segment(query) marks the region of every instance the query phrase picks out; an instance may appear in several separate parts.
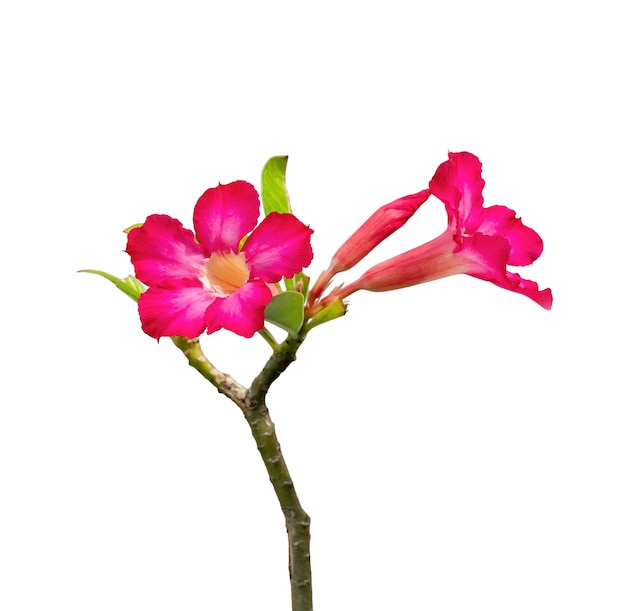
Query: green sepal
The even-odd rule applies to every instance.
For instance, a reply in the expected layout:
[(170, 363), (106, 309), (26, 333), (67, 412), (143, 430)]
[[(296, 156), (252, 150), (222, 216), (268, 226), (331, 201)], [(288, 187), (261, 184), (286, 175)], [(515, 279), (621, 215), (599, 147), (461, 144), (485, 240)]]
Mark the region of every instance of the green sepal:
[(265, 313), (265, 319), (269, 322), (279, 327), (293, 335), (297, 335), (302, 326), (304, 319), (304, 297), (301, 293), (293, 291), (287, 291), (275, 295), (270, 303), (266, 306)]
[(277, 156), (269, 159), (263, 169), (261, 179), (261, 196), (264, 212), (267, 217), (271, 212), (288, 213), (292, 213), (288, 193), (286, 187), (286, 179), (285, 179), (288, 156)]
[[(303, 272), (299, 272), (299, 273), (289, 278), (283, 278), (284, 283), (286, 291), (295, 291), (303, 294), (304, 299), (306, 300), (308, 293), (310, 281), (310, 277)], [(280, 288), (280, 284), (276, 286)]]
[[(294, 290), (302, 294), (305, 300), (306, 300), (308, 293), (310, 281), (310, 277), (303, 272), (299, 272), (290, 279), (292, 285), (288, 290)], [(287, 279), (284, 280), (287, 281)]]
[(293, 277), (296, 283), (296, 286), (300, 285), (297, 290), (302, 293), (305, 299), (307, 298), (310, 282), (310, 277), (306, 274), (304, 272), (300, 272)]
[(347, 313), (347, 305), (340, 301), (335, 301), (323, 309), (310, 320), (307, 325), (308, 329), (341, 317)]
[(89, 273), (101, 276), (112, 282), (116, 287), (136, 302), (144, 291), (145, 293), (146, 287), (140, 282), (134, 276), (130, 275), (123, 279), (102, 271), (89, 269), (78, 270), (80, 272)]

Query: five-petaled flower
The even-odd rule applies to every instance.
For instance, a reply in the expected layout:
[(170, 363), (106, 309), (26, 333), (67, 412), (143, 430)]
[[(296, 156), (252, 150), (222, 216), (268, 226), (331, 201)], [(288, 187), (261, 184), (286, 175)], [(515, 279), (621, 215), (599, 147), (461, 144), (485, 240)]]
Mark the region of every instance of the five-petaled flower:
[(524, 225), (513, 210), (502, 206), (483, 207), (482, 191), (485, 183), (481, 176), (481, 162), (472, 153), (449, 153), (449, 159), (440, 165), (429, 184), (430, 192), (445, 204), (448, 217), (448, 227), (440, 236), (416, 248), (387, 260), (369, 269), (356, 281), (333, 292), (326, 300), (344, 299), (357, 290), (384, 291), (402, 288), (456, 274), (467, 274), (493, 283), (505, 289), (525, 295), (546, 309), (552, 307), (552, 294), (550, 289), (539, 290), (535, 282), (521, 278), (519, 274), (508, 270), (508, 266), (528, 266), (540, 256), (543, 246), (540, 236), (532, 229)]
[(298, 273), (311, 262), (313, 255), (310, 242), (312, 231), (291, 214), (272, 212), (256, 227), (260, 206), (259, 197), (253, 186), (242, 180), (207, 190), (197, 202), (193, 217), (195, 233), (183, 227), (179, 221), (166, 215), (152, 215), (140, 226), (129, 231), (126, 253), (130, 255), (138, 279), (150, 287), (139, 299), (138, 306), (143, 330), (152, 337), (179, 336), (197, 337), (204, 331), (211, 333), (223, 328), (248, 338), (264, 327), (264, 311), (277, 289), (271, 284)]

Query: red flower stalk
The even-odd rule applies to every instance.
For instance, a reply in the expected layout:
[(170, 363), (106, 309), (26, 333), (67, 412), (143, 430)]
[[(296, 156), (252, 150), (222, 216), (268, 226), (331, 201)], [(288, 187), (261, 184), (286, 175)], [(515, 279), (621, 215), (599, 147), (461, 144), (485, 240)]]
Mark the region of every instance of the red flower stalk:
[(327, 299), (343, 299), (358, 290), (385, 291), (402, 288), (456, 274), (467, 274), (493, 283), (508, 290), (525, 295), (546, 309), (552, 307), (552, 294), (550, 289), (539, 290), (535, 282), (521, 278), (518, 274), (508, 270), (507, 266), (522, 266), (532, 264), (540, 255), (544, 246), (540, 237), (533, 229), (524, 225), (514, 211), (502, 206), (483, 207), (481, 163), (477, 157), (467, 152), (449, 154), (449, 160), (440, 165), (430, 183), (430, 191), (444, 203), (448, 214), (448, 228), (438, 237), (425, 244), (383, 262), (369, 269), (356, 281), (331, 293)]

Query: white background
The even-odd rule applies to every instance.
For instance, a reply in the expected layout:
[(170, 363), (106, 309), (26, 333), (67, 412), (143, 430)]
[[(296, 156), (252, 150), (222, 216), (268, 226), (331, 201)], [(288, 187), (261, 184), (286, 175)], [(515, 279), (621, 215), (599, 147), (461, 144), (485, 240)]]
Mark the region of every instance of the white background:
[[(486, 205), (507, 204), (544, 237), (545, 253), (524, 275), (554, 289), (555, 307), (548, 313), (529, 300), (469, 277), (455, 277), (393, 293), (353, 295), (348, 315), (311, 333), (296, 362), (270, 391), (270, 408), (301, 500), (312, 518), (314, 587), (316, 610), (623, 610), (626, 606), (626, 536), (623, 278), (624, 186), (624, 38), (616, 2), (384, 2), (377, 8), (354, 2), (65, 2), (5, 4), (0, 15), (1, 98), (0, 167), (2, 218), (2, 404), (0, 414), (0, 607), (4, 610), (288, 610), (289, 596), (283, 518), (241, 413), (190, 368), (169, 341), (158, 343), (141, 333), (134, 304), (103, 279), (75, 273), (82, 267), (100, 268), (121, 276), (132, 272), (121, 230), (155, 212), (171, 214), (189, 227), (194, 203), (206, 188), (239, 178), (258, 184), (261, 168), (269, 156), (289, 154), (288, 184), (295, 213), (315, 230), (312, 276), (320, 273), (341, 241), (381, 204), (423, 188), (449, 151), (470, 150), (483, 160)], [(221, 332), (204, 340), (205, 350), (214, 363), (247, 385), (269, 354), (265, 342)], [(442, 206), (432, 201), (363, 265), (400, 252), (439, 234), (446, 224)]]

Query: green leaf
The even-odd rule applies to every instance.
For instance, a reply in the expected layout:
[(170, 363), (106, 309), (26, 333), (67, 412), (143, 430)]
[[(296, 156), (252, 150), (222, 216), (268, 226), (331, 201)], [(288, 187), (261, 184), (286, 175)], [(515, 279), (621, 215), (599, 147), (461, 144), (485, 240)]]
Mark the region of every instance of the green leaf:
[(314, 327), (345, 315), (347, 311), (347, 306), (341, 301), (335, 301), (315, 315), (308, 324), (308, 329), (312, 329)]
[(264, 211), (266, 216), (272, 212), (287, 213), (291, 213), (291, 208), (285, 179), (288, 156), (279, 156), (270, 158), (263, 168), (261, 179), (261, 197), (263, 204)]
[(135, 301), (138, 301), (139, 297), (147, 288), (133, 276), (128, 276), (123, 279), (102, 271), (89, 269), (83, 269), (78, 271), (80, 272), (89, 273), (102, 276), (112, 282), (119, 289)]
[(266, 307), (265, 312), (265, 319), (269, 322), (283, 329), (293, 335), (297, 335), (304, 321), (304, 298), (302, 294), (294, 291), (286, 291), (276, 295)]

